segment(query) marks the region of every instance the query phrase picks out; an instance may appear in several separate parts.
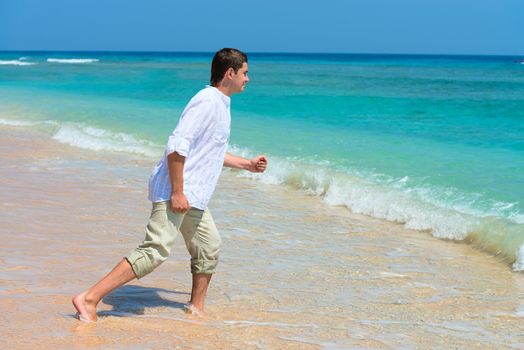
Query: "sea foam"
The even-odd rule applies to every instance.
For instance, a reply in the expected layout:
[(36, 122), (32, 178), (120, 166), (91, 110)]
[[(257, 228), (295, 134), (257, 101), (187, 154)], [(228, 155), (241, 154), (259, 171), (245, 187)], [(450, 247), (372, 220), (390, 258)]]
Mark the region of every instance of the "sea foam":
[(0, 125), (30, 128), (44, 126), (48, 129), (52, 130), (52, 139), (65, 144), (80, 148), (96, 151), (109, 151), (143, 155), (149, 157), (158, 157), (162, 151), (161, 145), (156, 145), (148, 141), (137, 139), (132, 135), (120, 132), (114, 132), (80, 123), (63, 123), (53, 120), (45, 120), (41, 121), (35, 120), (23, 120), (0, 118)]
[(80, 59), (63, 59), (53, 58), (49, 58), (48, 57), (47, 62), (54, 63), (76, 64), (90, 63), (99, 62), (99, 59), (90, 59), (86, 58)]
[(23, 66), (34, 65), (37, 63), (31, 62), (27, 62), (19, 60), (0, 60), (0, 65), (12, 65)]
[(161, 150), (159, 146), (156, 146), (152, 143), (144, 140), (140, 140), (131, 135), (123, 133), (110, 131), (78, 123), (68, 123), (61, 126), (52, 138), (60, 142), (81, 148), (97, 151), (107, 151), (120, 152), (143, 155), (149, 157), (159, 156)]
[[(498, 202), (486, 210), (471, 207), (468, 203), (474, 202), (475, 196), (458, 200), (455, 192), (426, 185), (410, 186), (410, 178), (406, 176), (401, 178), (376, 181), (380, 176), (333, 168), (328, 162), (316, 163), (306, 161), (302, 159), (270, 156), (268, 170), (263, 174), (256, 174), (245, 172), (236, 172), (237, 176), (249, 177), (267, 184), (285, 186), (300, 190), (310, 195), (318, 197), (329, 205), (346, 207), (353, 212), (403, 224), (406, 228), (427, 231), (437, 238), (471, 242), (482, 249), (490, 252), (513, 264), (513, 269), (517, 271), (524, 270), (524, 227), (521, 213), (512, 211), (514, 204)], [(22, 121), (6, 119), (0, 119), (0, 124), (16, 126), (32, 126), (42, 124), (54, 125), (53, 139), (72, 146), (97, 151), (122, 152), (156, 158), (162, 154), (162, 146), (138, 139), (132, 135), (120, 132), (114, 132), (80, 123), (69, 123), (61, 124), (55, 121)], [(251, 150), (231, 145), (229, 151), (249, 159), (255, 154)], [(442, 193), (447, 191), (452, 193), (446, 197)]]
[(95, 58), (49, 58), (48, 57), (47, 62), (56, 63), (71, 63), (75, 64), (84, 63), (92, 63), (101, 61)]
[(516, 260), (513, 264), (512, 266), (514, 271), (524, 271), (524, 244), (522, 244), (518, 249), (518, 250), (516, 253)]
[(39, 121), (28, 121), (12, 119), (8, 119), (0, 118), (0, 125), (12, 126), (27, 127), (42, 125), (58, 125), (58, 122), (49, 120)]
[[(511, 211), (513, 203), (484, 203), (487, 209), (475, 208), (471, 203), (482, 201), (473, 194), (469, 195), (443, 188), (439, 188), (429, 185), (410, 185), (408, 177), (378, 181), (379, 176), (375, 174), (365, 174), (347, 170), (335, 169), (328, 164), (318, 164), (290, 158), (269, 157), (269, 167), (264, 175), (239, 172), (238, 176), (254, 178), (268, 184), (288, 186), (320, 198), (328, 205), (337, 206), (345, 206), (353, 212), (403, 224), (406, 228), (430, 232), (436, 238), (471, 242), (482, 249), (499, 256), (504, 260), (514, 263), (514, 270), (524, 270), (524, 226), (521, 222), (522, 214)], [(252, 151), (243, 148), (232, 146), (230, 151), (248, 158), (254, 155)]]
[(33, 126), (37, 124), (34, 122), (25, 121), (15, 120), (6, 119), (0, 118), (0, 123), (1, 125), (12, 126)]

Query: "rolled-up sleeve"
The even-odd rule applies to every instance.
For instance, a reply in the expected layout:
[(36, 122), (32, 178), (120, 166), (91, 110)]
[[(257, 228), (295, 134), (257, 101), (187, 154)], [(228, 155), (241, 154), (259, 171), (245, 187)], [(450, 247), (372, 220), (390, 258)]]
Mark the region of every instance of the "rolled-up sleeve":
[(211, 115), (213, 106), (210, 101), (202, 100), (195, 101), (191, 101), (182, 113), (179, 123), (169, 138), (166, 148), (166, 155), (175, 152), (182, 156), (187, 157), (191, 150), (195, 141), (197, 141), (203, 131), (208, 127), (211, 122)]

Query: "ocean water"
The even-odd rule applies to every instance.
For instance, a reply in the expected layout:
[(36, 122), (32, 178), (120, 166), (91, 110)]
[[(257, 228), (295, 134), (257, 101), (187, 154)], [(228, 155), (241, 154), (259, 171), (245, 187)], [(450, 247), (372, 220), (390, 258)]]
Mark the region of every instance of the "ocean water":
[[(244, 93), (232, 98), (232, 117), (231, 152), (247, 156), (264, 153), (270, 157), (270, 168), (264, 175), (239, 173), (263, 182), (304, 191), (333, 206), (344, 206), (354, 212), (404, 224), (409, 228), (431, 232), (437, 238), (467, 241), (503, 258), (516, 270), (524, 270), (524, 57), (289, 54), (250, 54), (250, 81)], [(67, 144), (96, 151), (138, 154), (151, 159), (152, 166), (161, 155), (166, 141), (187, 101), (208, 82), (212, 53), (112, 53), (2, 52), (0, 56), (0, 124), (45, 130), (51, 138)]]

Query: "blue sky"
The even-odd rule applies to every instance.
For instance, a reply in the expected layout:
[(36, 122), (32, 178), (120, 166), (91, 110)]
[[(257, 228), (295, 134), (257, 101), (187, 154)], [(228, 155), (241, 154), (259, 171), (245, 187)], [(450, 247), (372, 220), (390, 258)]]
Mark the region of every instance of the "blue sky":
[(248, 52), (333, 52), (356, 53), (471, 54), (524, 55), (524, 0), (288, 0), (241, 1), (237, 0), (195, 0), (189, 1), (159, 0), (0, 0), (0, 50), (105, 50), (128, 51), (215, 51), (222, 47), (237, 47)]

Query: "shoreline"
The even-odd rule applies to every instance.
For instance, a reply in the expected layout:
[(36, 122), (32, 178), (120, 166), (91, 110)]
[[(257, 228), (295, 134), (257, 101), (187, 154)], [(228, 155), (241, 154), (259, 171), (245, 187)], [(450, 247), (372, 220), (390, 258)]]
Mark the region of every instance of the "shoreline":
[[(272, 165), (263, 177), (250, 174), (241, 177), (256, 178), (262, 183), (294, 189), (302, 193), (308, 193), (332, 207), (343, 206), (350, 211), (393, 223), (402, 223), (406, 228), (429, 232), (438, 239), (449, 239), (468, 243), (483, 251), (488, 255), (496, 255), (516, 272), (524, 269), (524, 250), (522, 225), (520, 216), (511, 217), (497, 214), (491, 211), (475, 212), (473, 207), (468, 207), (466, 198), (459, 195), (458, 204), (448, 205), (455, 200), (437, 188), (430, 189), (414, 184), (404, 188), (404, 183), (412, 181), (408, 175), (398, 178), (391, 176), (374, 183), (373, 178), (376, 174), (361, 175), (339, 170), (328, 165), (324, 166), (315, 163), (303, 162), (283, 157), (273, 156)], [(92, 156), (101, 154), (118, 159), (133, 159), (149, 170), (151, 162), (156, 162), (162, 151), (162, 145), (126, 134), (81, 123), (60, 122), (50, 119), (27, 121), (23, 118), (6, 115), (7, 119), (0, 118), (0, 124), (8, 128), (15, 127), (37, 129), (48, 133), (48, 137), (63, 144), (82, 149)], [(255, 154), (251, 149), (232, 145), (232, 152), (248, 157)], [(499, 202), (494, 205), (500, 209), (509, 210), (515, 203)], [(424, 198), (409, 195), (410, 192), (418, 193), (428, 191), (433, 193)], [(442, 195), (445, 197), (448, 204), (434, 200)], [(463, 206), (463, 209), (454, 209), (454, 205)]]
[(405, 229), (400, 225), (352, 213), (342, 207), (330, 207), (315, 198), (289, 189), (260, 183), (224, 172), (210, 207), (224, 241), (219, 272), (211, 284), (208, 299), (209, 320), (190, 319), (180, 310), (190, 291), (187, 254), (180, 237), (169, 260), (142, 281), (135, 281), (106, 297), (99, 307), (100, 321), (95, 325), (84, 325), (75, 320), (69, 298), (97, 280), (142, 239), (150, 207), (146, 197), (148, 175), (153, 164), (140, 158), (114, 154), (102, 156), (95, 152), (75, 148), (47, 139), (37, 131), (1, 126), (2, 182), (3, 225), (0, 234), (4, 242), (0, 249), (0, 293), (4, 310), (12, 317), (0, 321), (12, 349), (33, 346), (64, 348), (76, 346), (125, 348), (145, 344), (158, 348), (169, 347), (231, 349), (281, 348), (300, 349), (335, 348), (448, 348), (452, 346), (467, 349), (506, 348), (524, 348), (524, 327), (520, 325), (524, 312), (524, 278), (494, 257), (466, 244), (439, 240), (424, 232)]

